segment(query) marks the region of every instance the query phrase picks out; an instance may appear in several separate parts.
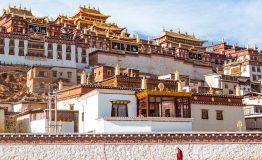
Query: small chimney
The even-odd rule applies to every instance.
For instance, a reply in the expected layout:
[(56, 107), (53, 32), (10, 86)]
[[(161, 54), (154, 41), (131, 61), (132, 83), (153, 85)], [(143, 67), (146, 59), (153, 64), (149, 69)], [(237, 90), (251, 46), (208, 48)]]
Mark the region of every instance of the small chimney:
[(118, 63), (115, 67), (115, 74), (116, 76), (120, 75), (120, 67)]
[(182, 82), (183, 81), (179, 80), (178, 85), (178, 89), (177, 90), (178, 92), (182, 92), (183, 88), (182, 90)]
[(26, 30), (27, 29), (23, 28), (22, 33), (25, 34), (26, 34)]
[(63, 88), (63, 81), (61, 79), (59, 82), (58, 90), (62, 90)]
[(175, 81), (178, 81), (180, 76), (179, 74), (180, 74), (178, 70), (176, 70), (175, 75), (174, 79), (175, 77)]
[(224, 43), (225, 42), (223, 36), (221, 42)]
[(89, 74), (88, 72), (87, 77), (87, 84), (91, 84), (90, 72)]
[(214, 94), (214, 91), (212, 87), (210, 87), (209, 90), (209, 94)]
[(249, 49), (250, 48), (249, 45), (248, 43), (246, 48)]
[(141, 89), (147, 89), (147, 80), (144, 76), (141, 82)]
[(241, 85), (237, 84), (236, 89), (236, 96), (241, 96), (240, 90), (240, 86)]
[(81, 75), (81, 85), (85, 85), (87, 83), (86, 72), (84, 70)]

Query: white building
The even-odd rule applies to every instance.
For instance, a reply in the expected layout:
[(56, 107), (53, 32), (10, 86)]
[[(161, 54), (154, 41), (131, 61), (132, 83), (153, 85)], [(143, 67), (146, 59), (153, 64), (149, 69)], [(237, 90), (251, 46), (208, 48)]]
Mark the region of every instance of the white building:
[(211, 74), (205, 75), (205, 78), (206, 86), (211, 88), (218, 89), (222, 89), (224, 95), (236, 95), (236, 91), (238, 84), (239, 86), (239, 94), (242, 95), (243, 95), (251, 91), (251, 86), (250, 79), (247, 77), (231, 76), (227, 75), (223, 75), (215, 73), (213, 74)]
[(250, 94), (246, 94), (243, 100), (243, 102), (246, 106), (244, 108), (244, 114), (247, 127), (247, 130), (262, 130), (262, 94), (256, 93), (248, 93)]
[(106, 89), (96, 89), (76, 99), (71, 99), (58, 102), (58, 108), (67, 108), (68, 104), (74, 105), (74, 109), (79, 111), (79, 133), (94, 132), (106, 133), (121, 132), (150, 132), (173, 131), (192, 131), (192, 118), (159, 117), (149, 117), (137, 116), (137, 100), (136, 96), (135, 91), (128, 90)]
[[(81, 48), (74, 45), (60, 44), (56, 43), (40, 42), (36, 42), (28, 40), (17, 39), (3, 38), (4, 53), (0, 53), (0, 64), (15, 64), (33, 66), (47, 66), (58, 67), (79, 68), (83, 68), (89, 66), (89, 53), (90, 53), (96, 50), (96, 48)], [(37, 48), (37, 49), (31, 47), (35, 47), (36, 45), (42, 49)], [(86, 56), (82, 56), (82, 52), (84, 52)], [(67, 56), (70, 55), (70, 58)], [(76, 57), (78, 58), (76, 61)]]
[(71, 133), (78, 132), (77, 124), (78, 122), (78, 112), (74, 111), (66, 110), (58, 110), (57, 113), (57, 121), (55, 121), (55, 112), (53, 108), (51, 111), (51, 119), (49, 119), (49, 110), (47, 109), (31, 109), (33, 110), (28, 110), (20, 113), (13, 116), (14, 119), (15, 117), (17, 122), (15, 128), (16, 132), (25, 133), (56, 133), (54, 132), (61, 133)]

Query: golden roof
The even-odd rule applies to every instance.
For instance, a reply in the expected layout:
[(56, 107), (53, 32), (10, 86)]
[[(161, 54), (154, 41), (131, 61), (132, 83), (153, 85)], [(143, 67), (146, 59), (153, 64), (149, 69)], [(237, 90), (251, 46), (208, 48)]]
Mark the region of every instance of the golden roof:
[(188, 97), (192, 96), (192, 92), (183, 92), (167, 91), (151, 90), (147, 90), (143, 91), (137, 94), (138, 99), (140, 99), (147, 96), (160, 96), (175, 97)]
[(191, 41), (200, 42), (205, 43), (203, 42), (207, 42), (206, 40), (202, 40), (198, 39), (193, 35), (190, 35), (177, 32), (169, 31), (163, 31), (163, 35), (160, 37), (166, 36), (170, 36), (176, 38), (183, 39)]
[(23, 15), (30, 17), (36, 17), (32, 14), (31, 10), (27, 10), (25, 7), (25, 9), (17, 8), (9, 8), (9, 13), (12, 14), (12, 13), (16, 15), (18, 15), (25, 16)]
[(107, 18), (111, 17), (110, 16), (102, 14), (99, 10), (99, 9), (96, 10), (95, 8), (91, 9), (90, 6), (88, 8), (84, 7), (79, 6), (81, 7), (79, 7), (79, 12), (74, 16), (72, 16), (72, 18), (76, 18), (79, 13), (82, 13), (95, 16), (100, 17)]
[(114, 23), (98, 23), (94, 22), (93, 25), (95, 27), (97, 27), (105, 30), (109, 30), (120, 31), (126, 28), (120, 28)]
[(27, 18), (36, 19), (45, 19), (46, 17), (39, 18), (34, 16), (31, 11), (31, 9), (29, 10), (25, 9), (27, 8), (22, 9), (21, 6), (19, 8), (11, 7), (7, 8), (9, 9), (4, 9), (4, 14), (11, 14), (15, 16)]

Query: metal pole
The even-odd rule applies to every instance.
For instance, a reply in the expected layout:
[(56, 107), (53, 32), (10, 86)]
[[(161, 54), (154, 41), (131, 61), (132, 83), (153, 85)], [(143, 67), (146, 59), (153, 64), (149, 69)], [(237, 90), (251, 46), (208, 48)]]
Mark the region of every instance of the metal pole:
[(54, 94), (55, 98), (55, 133), (57, 133), (57, 94), (56, 90)]
[(50, 134), (51, 132), (51, 124), (52, 119), (51, 115), (52, 117), (51, 112), (51, 104), (52, 98), (50, 94), (50, 91), (49, 94), (49, 102), (48, 106), (49, 104), (48, 109), (48, 130)]

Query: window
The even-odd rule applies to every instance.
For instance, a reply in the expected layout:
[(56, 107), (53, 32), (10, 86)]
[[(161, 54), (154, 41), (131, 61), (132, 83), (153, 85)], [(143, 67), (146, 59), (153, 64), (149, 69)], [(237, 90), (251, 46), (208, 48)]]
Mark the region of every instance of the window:
[(228, 84), (225, 83), (225, 88), (228, 88)]
[(72, 72), (67, 72), (67, 74), (68, 78), (72, 78)]
[(256, 81), (257, 80), (256, 75), (252, 75), (253, 79), (253, 81)]
[(107, 75), (110, 76), (111, 74), (111, 70), (107, 70)]
[(217, 120), (223, 120), (223, 111), (216, 111), (216, 116)]
[(47, 78), (48, 76), (46, 71), (37, 71), (36, 73), (36, 77), (43, 77)]
[(261, 72), (259, 65), (257, 68), (257, 72)]
[(98, 75), (100, 75), (100, 71), (99, 70)]
[(57, 77), (57, 71), (53, 71), (53, 77)]
[(63, 76), (63, 72), (59, 72), (60, 76)]
[(202, 119), (208, 119), (208, 110), (204, 109), (202, 109)]
[(70, 106), (70, 110), (74, 110), (74, 104), (73, 104), (68, 105)]
[(128, 116), (127, 105), (128, 104), (114, 104), (112, 105), (112, 109), (111, 116), (114, 117), (126, 117)]
[(66, 53), (66, 60), (71, 60), (71, 53)]
[(233, 94), (235, 93), (231, 90), (229, 90), (229, 94)]
[(84, 121), (84, 112), (82, 112), (82, 121)]
[(256, 70), (254, 66), (252, 66), (252, 72), (256, 72)]

